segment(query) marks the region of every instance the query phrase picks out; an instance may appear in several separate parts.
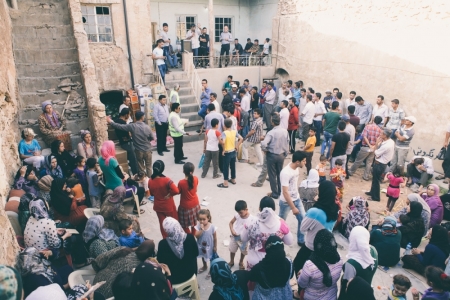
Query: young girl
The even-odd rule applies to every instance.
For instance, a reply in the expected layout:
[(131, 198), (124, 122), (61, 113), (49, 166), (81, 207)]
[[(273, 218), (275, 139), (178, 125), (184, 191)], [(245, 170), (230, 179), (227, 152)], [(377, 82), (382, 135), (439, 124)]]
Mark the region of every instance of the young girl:
[[(195, 236), (197, 239), (197, 243), (199, 250), (199, 255), (202, 259), (203, 267), (198, 270), (198, 275), (204, 272), (208, 269), (207, 264), (207, 260), (210, 260), (217, 251), (217, 243), (216, 228), (211, 222), (211, 215), (209, 209), (202, 209), (198, 212), (197, 217), (198, 223), (195, 228), (196, 229)], [(210, 279), (210, 272), (209, 272), (205, 279)]]
[(393, 170), (392, 172), (388, 172), (385, 177), (385, 181), (387, 178), (389, 181), (389, 186), (388, 186), (386, 194), (388, 198), (387, 206), (385, 212), (391, 212), (400, 194), (400, 188), (404, 186), (405, 181), (403, 177), (401, 177), (401, 170), (399, 166), (396, 166)]
[(68, 186), (67, 192), (71, 192), (70, 193), (69, 197), (73, 200), (75, 200), (78, 206), (85, 205), (85, 202), (86, 198), (81, 185), (79, 182), (79, 180), (73, 177), (70, 177), (67, 181), (67, 188)]
[(140, 187), (144, 188), (145, 197), (148, 198), (150, 197), (150, 191), (148, 187), (148, 182), (149, 178), (147, 177), (145, 172), (141, 171), (139, 171), (133, 178), (133, 179), (138, 185)]
[[(425, 270), (425, 275), (427, 279), (427, 283), (431, 287), (425, 291), (421, 299), (427, 299), (446, 300), (450, 299), (450, 277), (445, 274), (442, 269), (434, 266), (428, 266)], [(419, 300), (419, 292), (413, 287), (411, 291), (413, 296), (413, 300)]]
[(188, 162), (183, 165), (183, 171), (185, 178), (180, 180), (178, 184), (178, 188), (180, 193), (180, 204), (178, 208), (178, 216), (180, 224), (185, 232), (195, 234), (196, 217), (201, 208), (200, 209), (199, 200), (197, 194), (198, 179), (196, 176), (192, 176), (195, 168), (193, 164)]
[(84, 193), (88, 195), (88, 185), (86, 175), (86, 166), (85, 168), (86, 163), (86, 159), (82, 156), (77, 156), (75, 159), (76, 164), (76, 168), (73, 171), (74, 176), (78, 179), (79, 183), (80, 183)]

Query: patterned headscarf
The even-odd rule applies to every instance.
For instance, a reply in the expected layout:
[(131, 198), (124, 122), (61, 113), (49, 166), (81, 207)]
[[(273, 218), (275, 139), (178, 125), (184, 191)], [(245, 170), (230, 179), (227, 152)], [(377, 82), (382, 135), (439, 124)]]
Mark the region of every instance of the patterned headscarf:
[(51, 161), (54, 159), (56, 159), (56, 157), (52, 155), (47, 155), (49, 156), (45, 156), (44, 161), (42, 162), (44, 169), (45, 167), (46, 175), (52, 176), (52, 178), (64, 178), (62, 170), (58, 164), (57, 163), (57, 167), (54, 169), (52, 169), (51, 165)]
[(10, 267), (4, 265), (0, 265), (0, 299), (5, 300), (22, 300), (22, 294), (23, 290), (22, 285), (22, 279), (19, 273), (14, 269)]
[(122, 204), (123, 201), (126, 195), (126, 188), (123, 186), (119, 186), (115, 188), (112, 194), (108, 199), (108, 203), (109, 202), (113, 204)]
[(367, 201), (363, 198), (359, 196), (357, 196), (352, 198), (354, 208), (348, 213), (346, 217), (347, 221), (346, 236), (350, 236), (350, 233), (352, 229), (356, 226), (362, 226), (364, 227), (369, 223), (370, 219), (370, 213), (367, 211), (366, 206)]
[(83, 239), (86, 244), (93, 239), (98, 237), (100, 239), (107, 241), (114, 240), (118, 245), (118, 238), (115, 234), (113, 230), (105, 228), (103, 228), (104, 224), (104, 217), (100, 215), (96, 215), (88, 219), (85, 229), (83, 233)]
[(265, 207), (264, 209), (257, 214), (257, 217), (254, 222), (250, 223), (247, 227), (249, 239), (250, 248), (260, 252), (262, 248), (264, 252), (264, 241), (261, 237), (263, 233), (268, 233), (270, 232), (275, 233), (279, 228), (281, 223), (280, 219), (273, 209), (269, 207)]
[(177, 220), (171, 217), (166, 217), (163, 222), (163, 228), (167, 235), (166, 239), (170, 247), (175, 255), (181, 260), (184, 256), (184, 248), (183, 244), (186, 239), (187, 234), (185, 233), (180, 224)]
[(80, 284), (78, 285), (76, 285), (70, 289), (67, 295), (67, 300), (76, 300), (81, 298), (88, 290), (89, 289), (85, 286), (87, 285)]
[(30, 207), (30, 202), (37, 198), (36, 197), (34, 194), (30, 193), (26, 193), (20, 197), (20, 203), (18, 207), (18, 210), (23, 212), (28, 211), (29, 211)]
[(337, 250), (337, 244), (335, 240), (334, 236), (331, 232), (326, 229), (322, 229), (318, 231), (314, 239), (314, 251), (309, 258), (317, 267), (321, 271), (323, 275), (323, 279), (322, 281), (325, 286), (331, 287), (332, 283), (332, 277), (327, 263), (331, 265), (335, 264), (340, 261), (340, 256)]
[(36, 200), (30, 202), (29, 204), (29, 208), (31, 215), (32, 216), (36, 219), (38, 220), (41, 219), (48, 219), (49, 217), (48, 211), (46, 205), (42, 199), (34, 199)]
[(54, 272), (51, 267), (51, 263), (47, 260), (41, 257), (40, 253), (36, 248), (32, 247), (26, 247), (19, 255), (18, 262), (17, 267), (18, 265), (18, 270), (23, 277), (30, 274), (41, 275), (43, 276), (52, 283), (54, 282), (54, 278), (56, 274)]
[(109, 166), (109, 162), (111, 158), (115, 158), (116, 154), (115, 149), (115, 145), (113, 141), (108, 140), (103, 143), (100, 150), (102, 158), (105, 160), (105, 165), (108, 166)]
[(53, 177), (50, 175), (44, 175), (38, 182), (38, 186), (41, 191), (46, 192), (50, 192), (51, 188), (52, 180), (53, 182)]
[(46, 108), (48, 105), (52, 106), (52, 104), (51, 100), (47, 100), (42, 103), (42, 110), (47, 120), (52, 127), (55, 128), (59, 129), (61, 125), (59, 121), (59, 120), (58, 116), (54, 110), (52, 112), (52, 118), (50, 118), (46, 112)]
[(214, 283), (213, 290), (218, 292), (224, 300), (240, 300), (244, 299), (244, 295), (242, 290), (237, 284), (237, 275), (233, 274), (228, 264), (225, 260), (221, 258), (217, 258), (212, 261), (210, 267), (211, 277), (211, 281)]
[[(84, 139), (87, 134), (90, 134), (92, 136), (89, 130), (81, 130), (80, 132), (80, 136), (82, 141), (82, 145), (85, 152), (86, 154), (87, 152), (86, 141), (85, 143)], [(93, 156), (96, 156), (96, 150), (95, 143), (92, 138), (90, 145), (90, 146), (92, 150)]]
[(170, 285), (163, 273), (161, 267), (158, 266), (150, 262), (146, 261), (137, 266), (134, 271), (132, 280), (131, 284), (131, 288), (134, 292), (135, 297), (131, 297), (134, 299), (141, 300), (147, 299), (162, 300), (168, 300), (171, 298), (172, 290)]
[(397, 234), (397, 230), (396, 225), (397, 227), (397, 221), (394, 217), (390, 216), (389, 216), (385, 218), (381, 227), (381, 233), (386, 236), (395, 235)]

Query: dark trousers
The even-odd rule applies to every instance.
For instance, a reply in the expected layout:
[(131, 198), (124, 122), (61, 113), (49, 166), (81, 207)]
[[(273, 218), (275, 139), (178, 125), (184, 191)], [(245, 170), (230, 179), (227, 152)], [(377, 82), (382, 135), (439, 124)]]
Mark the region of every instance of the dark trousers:
[(222, 155), (223, 149), (222, 145), (220, 144), (219, 143), (219, 148), (218, 163), (220, 172), (223, 173), (223, 158), (224, 156)]
[(444, 171), (444, 174), (446, 178), (450, 178), (450, 145), (448, 145), (447, 148), (446, 154), (443, 162), (442, 163), (442, 167)]
[(371, 166), (373, 167), (372, 174), (373, 175), (371, 188), (370, 192), (372, 200), (379, 201), (380, 201), (380, 189), (381, 177), (384, 172), (386, 168), (387, 164), (384, 164), (380, 163), (376, 160), (375, 160), (373, 165)]
[(218, 175), (219, 153), (219, 151), (212, 151), (206, 150), (205, 153), (205, 157), (203, 166), (202, 170), (202, 175), (203, 177), (207, 175), (211, 162), (213, 163), (213, 177)]
[(268, 173), (272, 195), (273, 198), (277, 198), (281, 195), (281, 190), (280, 173), (283, 167), (284, 160), (285, 156), (281, 154), (275, 154), (268, 152), (267, 151), (266, 158), (267, 156), (267, 161)]
[(225, 155), (223, 157), (223, 170), (224, 180), (229, 180), (229, 170), (231, 170), (231, 179), (235, 179), (236, 177), (236, 151), (231, 152), (225, 153)]
[(183, 136), (178, 136), (180, 137), (173, 137), (174, 141), (174, 156), (175, 162), (178, 162), (182, 160), (184, 156), (183, 149)]
[(289, 144), (290, 148), (290, 152), (293, 153), (295, 152), (295, 146), (296, 144), (295, 137), (297, 133), (297, 129), (293, 130), (288, 130), (290, 142)]
[(155, 122), (155, 126), (157, 138), (157, 152), (159, 153), (165, 150), (167, 150), (166, 144), (168, 125), (168, 123), (162, 123), (162, 121), (160, 126), (157, 122)]
[(205, 67), (207, 66), (209, 62), (208, 55), (208, 48), (204, 47), (200, 47), (199, 50), (199, 56), (201, 57), (200, 61), (200, 65), (204, 66)]
[(306, 156), (306, 162), (307, 174), (309, 174), (309, 172), (311, 169), (312, 159), (314, 152), (312, 151), (310, 152), (305, 152)]
[[(163, 55), (167, 57), (166, 58), (169, 56), (169, 46), (164, 46), (163, 49)], [(169, 68), (170, 66), (171, 68), (170, 64), (169, 59), (166, 59), (165, 61), (166, 69), (168, 72)]]
[[(306, 143), (307, 140), (309, 136), (309, 132), (310, 128), (312, 125), (313, 124), (303, 123), (302, 134), (302, 138), (305, 143)], [(319, 140), (316, 141), (316, 142), (317, 143)]]
[(136, 174), (138, 171), (138, 165), (135, 153), (134, 145), (133, 147), (132, 142), (128, 142), (120, 145), (121, 148), (127, 151), (127, 158), (128, 162), (133, 174)]
[(351, 156), (351, 154), (347, 154), (346, 164), (345, 165), (345, 169), (347, 176), (349, 176), (348, 173), (349, 175), (348, 170), (348, 163)]
[(315, 132), (316, 140), (316, 146), (321, 144), (320, 141), (320, 137), (322, 130), (322, 121), (316, 121), (314, 120), (313, 122), (314, 126), (316, 129), (316, 134)]
[(420, 180), (420, 185), (424, 186), (423, 187), (427, 186), (427, 181), (433, 177), (433, 175), (426, 172), (419, 172), (416, 167), (413, 163), (411, 163), (407, 165), (407, 177), (410, 178), (416, 178)]
[(219, 63), (219, 67), (223, 66), (222, 65), (222, 59), (224, 55), (225, 54), (226, 54), (224, 58), (225, 60), (225, 66), (229, 65), (228, 64), (230, 48), (230, 44), (222, 44), (221, 47)]

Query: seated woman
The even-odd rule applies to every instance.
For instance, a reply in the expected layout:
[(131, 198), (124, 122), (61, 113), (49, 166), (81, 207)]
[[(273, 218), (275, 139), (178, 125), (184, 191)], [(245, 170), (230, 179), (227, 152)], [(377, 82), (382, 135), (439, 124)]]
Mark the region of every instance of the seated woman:
[(193, 235), (189, 234), (186, 234), (177, 220), (170, 217), (164, 218), (163, 227), (168, 237), (161, 240), (158, 245), (158, 249), (157, 260), (161, 263), (167, 264), (171, 272), (171, 276), (168, 277), (172, 284), (177, 284), (185, 282), (195, 274), (197, 274), (197, 264), (198, 248), (197, 243)]
[(85, 229), (83, 233), (83, 239), (89, 252), (91, 258), (96, 258), (102, 254), (119, 246), (118, 238), (115, 234), (113, 230), (104, 228), (104, 218), (100, 215), (96, 215), (88, 219)]
[(19, 223), (23, 232), (25, 229), (28, 221), (31, 215), (30, 212), (30, 202), (36, 199), (35, 195), (30, 193), (26, 193), (20, 197), (20, 202), (18, 207), (18, 211)]
[(130, 219), (133, 223), (133, 230), (138, 233), (141, 232), (139, 221), (136, 217), (126, 214), (124, 208), (123, 203), (126, 193), (125, 186), (119, 186), (113, 190), (115, 191), (108, 190), (105, 194), (103, 203), (101, 207), (100, 213), (103, 217), (105, 222), (105, 227), (113, 230), (118, 237), (121, 234), (119, 226), (121, 220)]
[(80, 226), (81, 232), (84, 228), (85, 224), (87, 220), (84, 214), (84, 210), (88, 207), (84, 205), (79, 205), (78, 201), (70, 194), (71, 190), (66, 186), (66, 180), (58, 178), (53, 180), (50, 193), (51, 197), (51, 201), (54, 212), (55, 219), (64, 222), (68, 222), (74, 226)]
[(38, 121), (39, 125), (39, 129), (42, 134), (42, 138), (47, 145), (51, 145), (54, 140), (61, 139), (70, 139), (70, 132), (64, 131), (64, 129), (66, 126), (66, 121), (57, 111), (53, 109), (51, 100), (47, 100), (42, 103), (42, 109), (43, 113), (39, 116)]
[(57, 160), (55, 156), (50, 155), (45, 157), (43, 161), (42, 166), (40, 170), (40, 175), (41, 177), (49, 175), (50, 176), (54, 179), (57, 178), (64, 178), (64, 176), (63, 172), (61, 168), (58, 164)]
[(131, 285), (131, 289), (133, 292), (133, 299), (141, 300), (154, 299), (177, 299), (177, 293), (172, 288), (170, 281), (165, 276), (170, 276), (171, 272), (165, 265), (160, 264), (156, 261), (146, 260), (137, 266), (134, 272)]
[(120, 168), (119, 164), (115, 156), (116, 155), (114, 142), (110, 141), (105, 141), (101, 147), (101, 156), (98, 160), (99, 165), (103, 173), (104, 178), (105, 182), (105, 188), (108, 189), (113, 190), (120, 186), (123, 186), (123, 181), (126, 179)]
[(348, 284), (348, 286), (346, 292), (346, 300), (362, 300), (360, 299), (369, 300), (376, 300), (375, 296), (374, 295), (374, 291), (370, 284), (361, 277), (359, 276), (355, 276)]
[(349, 204), (349, 208), (350, 210), (347, 214), (342, 223), (342, 231), (343, 235), (347, 238), (349, 237), (350, 233), (354, 227), (359, 226), (365, 227), (367, 229), (370, 222), (370, 214), (368, 208), (368, 202), (364, 198), (357, 196), (358, 197), (353, 197)]
[(211, 263), (210, 269), (211, 275), (211, 280), (213, 284), (214, 282), (213, 290), (208, 299), (209, 300), (221, 300), (232, 299), (249, 300), (249, 295), (247, 285), (249, 272), (242, 270), (238, 270), (233, 273), (232, 272), (229, 265), (224, 259), (220, 258), (215, 258)]
[(382, 266), (395, 266), (399, 262), (400, 258), (400, 244), (402, 235), (400, 231), (396, 228), (397, 223), (395, 218), (391, 216), (387, 216), (382, 222), (379, 226), (373, 226), (370, 236), (370, 244), (374, 246), (377, 251), (379, 260), (378, 263)]
[(394, 214), (394, 216), (397, 220), (397, 222), (400, 222), (400, 216), (408, 214), (409, 211), (408, 211), (410, 203), (415, 202), (419, 202), (422, 206), (421, 218), (422, 218), (424, 225), (424, 229), (423, 236), (427, 235), (427, 234), (429, 227), (430, 220), (431, 214), (431, 210), (427, 203), (417, 194), (415, 193), (414, 193), (407, 195), (406, 206), (401, 209), (401, 210)]
[(249, 276), (249, 280), (255, 282), (256, 286), (251, 300), (276, 299), (291, 299), (293, 294), (289, 282), (294, 273), (293, 262), (286, 257), (283, 241), (276, 235), (272, 235), (267, 240), (265, 244), (265, 250), (266, 254), (264, 258), (251, 269)]
[(96, 273), (93, 284), (103, 281), (107, 281), (97, 291), (101, 293), (106, 298), (113, 297), (112, 288), (113, 283), (117, 275), (123, 272), (130, 272), (147, 259), (155, 256), (155, 243), (151, 240), (145, 240), (134, 252), (131, 248), (123, 247), (118, 247), (100, 255), (92, 262), (92, 266)]
[(80, 136), (82, 141), (77, 145), (77, 154), (84, 157), (87, 161), (87, 159), (92, 157), (93, 158), (98, 159), (96, 144), (92, 139), (92, 136), (89, 130), (81, 130), (80, 132)]
[(36, 135), (31, 128), (25, 128), (21, 133), (22, 140), (19, 143), (19, 154), (21, 159), (27, 164), (31, 164), (34, 168), (39, 169), (41, 165), (44, 158), (41, 154), (41, 148), (39, 144), (36, 139), (33, 139)]
[(74, 159), (70, 153), (65, 149), (65, 146), (63, 142), (59, 140), (56, 140), (52, 142), (51, 147), (51, 151), (52, 151), (51, 155), (55, 157), (57, 159), (57, 163), (60, 167), (63, 172), (64, 176), (67, 177), (71, 176), (75, 167), (75, 163)]
[(422, 208), (422, 204), (418, 202), (410, 202), (407, 211), (409, 212), (405, 215), (401, 215), (399, 219), (402, 226), (398, 227), (402, 235), (400, 245), (403, 249), (407, 247), (408, 243), (411, 243), (412, 248), (416, 248), (420, 245), (423, 235), (424, 228), (423, 221), (421, 216)]
[(38, 193), (39, 188), (38, 187), (38, 179), (35, 174), (34, 168), (31, 164), (27, 166), (23, 166), (17, 171), (14, 182), (13, 189), (22, 190), (26, 192), (26, 193), (30, 193), (36, 196)]
[(19, 300), (24, 299), (23, 291), (22, 278), (18, 271), (11, 267), (4, 265), (0, 265), (0, 286), (2, 287), (0, 290), (0, 299), (6, 299)]
[[(314, 241), (314, 251), (304, 265), (298, 278), (298, 289), (303, 291), (303, 299), (307, 300), (328, 299), (336, 299), (338, 290), (337, 284), (342, 270), (343, 262), (337, 250), (337, 244), (333, 234), (326, 229), (321, 229), (316, 235)], [(294, 297), (298, 297), (299, 295), (294, 294)]]
[(443, 271), (445, 268), (445, 261), (448, 256), (450, 251), (449, 246), (448, 232), (445, 228), (439, 225), (435, 225), (432, 229), (431, 236), (429, 242), (424, 251), (421, 251), (416, 248), (412, 249), (412, 255), (404, 255), (402, 259), (404, 264), (403, 263), (403, 268), (412, 269), (420, 274), (424, 274), (425, 268), (428, 266), (434, 266), (442, 269)]
[(435, 225), (439, 225), (442, 222), (444, 214), (444, 208), (441, 200), (439, 196), (439, 187), (435, 184), (431, 184), (427, 186), (427, 192), (422, 194), (422, 198), (423, 198), (430, 208), (431, 212), (430, 222), (429, 227), (431, 228), (435, 226)]
[(317, 170), (313, 169), (311, 169), (308, 175), (307, 179), (302, 181), (299, 187), (299, 193), (306, 213), (311, 207), (312, 207), (316, 201), (316, 199), (318, 195), (319, 179), (319, 175)]

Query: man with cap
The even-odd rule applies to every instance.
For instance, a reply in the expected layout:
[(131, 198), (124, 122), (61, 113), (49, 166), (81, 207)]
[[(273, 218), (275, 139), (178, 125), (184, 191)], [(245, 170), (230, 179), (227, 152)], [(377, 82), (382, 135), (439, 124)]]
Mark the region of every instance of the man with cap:
[(238, 87), (236, 84), (237, 83), (232, 83), (231, 86), (231, 91), (229, 91), (229, 94), (233, 101), (237, 98), (239, 98), (239, 94)]
[(416, 119), (414, 116), (405, 117), (404, 124), (396, 131), (394, 135), (396, 139), (395, 144), (395, 149), (393, 157), (390, 163), (390, 171), (392, 172), (397, 165), (400, 167), (402, 174), (404, 170), (404, 164), (407, 158), (409, 151), (411, 141), (415, 133), (414, 124), (416, 123)]
[(135, 116), (136, 122), (128, 124), (118, 124), (113, 121), (110, 116), (107, 116), (107, 120), (108, 124), (110, 124), (112, 128), (130, 132), (132, 136), (133, 144), (135, 151), (136, 158), (138, 162), (139, 171), (145, 172), (147, 176), (151, 176), (152, 172), (152, 147), (150, 143), (154, 138), (151, 128), (144, 121), (144, 112), (140, 111), (136, 111)]

